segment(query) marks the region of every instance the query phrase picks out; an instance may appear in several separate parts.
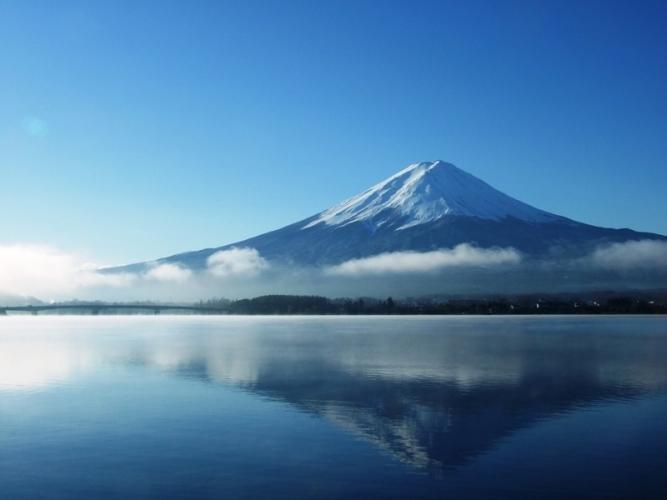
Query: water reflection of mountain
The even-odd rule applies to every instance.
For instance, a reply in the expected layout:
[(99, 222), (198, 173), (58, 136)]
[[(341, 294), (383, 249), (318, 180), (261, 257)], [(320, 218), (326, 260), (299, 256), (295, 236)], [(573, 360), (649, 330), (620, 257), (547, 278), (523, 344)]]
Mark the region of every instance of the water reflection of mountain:
[(437, 471), (455, 467), (494, 447), (501, 439), (540, 420), (579, 408), (667, 389), (667, 367), (664, 363), (667, 347), (660, 332), (645, 331), (634, 338), (623, 333), (623, 320), (564, 320), (561, 330), (553, 330), (547, 319), (532, 320), (486, 323), (482, 320), (451, 322), (395, 320), (376, 324), (308, 321), (297, 323), (238, 325), (232, 333), (213, 331), (183, 339), (172, 335), (146, 345), (136, 360), (171, 373), (217, 383), (230, 383), (265, 397), (285, 401), (301, 409), (326, 417), (341, 427), (372, 442), (412, 465)]

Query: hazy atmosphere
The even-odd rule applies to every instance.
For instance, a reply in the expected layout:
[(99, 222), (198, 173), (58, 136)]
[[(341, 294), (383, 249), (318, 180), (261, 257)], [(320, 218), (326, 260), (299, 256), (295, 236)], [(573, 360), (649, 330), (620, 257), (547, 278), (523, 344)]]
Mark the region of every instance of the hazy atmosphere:
[(0, 499), (427, 499), (667, 499), (667, 434), (667, 1), (630, 0), (0, 0)]

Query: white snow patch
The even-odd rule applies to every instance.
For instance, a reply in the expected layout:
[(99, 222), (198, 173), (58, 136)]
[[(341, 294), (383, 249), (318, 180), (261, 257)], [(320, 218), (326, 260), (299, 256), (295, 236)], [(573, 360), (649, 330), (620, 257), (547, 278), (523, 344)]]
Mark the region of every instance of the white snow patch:
[(317, 218), (306, 225), (302, 229), (309, 228), (321, 224), (332, 226), (342, 226), (356, 222), (365, 221), (378, 227), (388, 221), (385, 216), (382, 221), (374, 219), (381, 213), (388, 212), (391, 218), (403, 222), (396, 230), (403, 229), (449, 216), (470, 216), (485, 219), (498, 220), (510, 217), (529, 222), (544, 222), (559, 220), (558, 216), (542, 211), (508, 196), (490, 186), (479, 179), (448, 163), (440, 161), (414, 163), (382, 182), (351, 198), (319, 214)]

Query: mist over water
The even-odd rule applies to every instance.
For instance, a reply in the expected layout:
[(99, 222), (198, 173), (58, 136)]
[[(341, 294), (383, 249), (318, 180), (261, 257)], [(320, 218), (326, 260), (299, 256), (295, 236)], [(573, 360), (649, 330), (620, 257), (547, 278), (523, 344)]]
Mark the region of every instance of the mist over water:
[(482, 248), (467, 244), (424, 252), (402, 251), (357, 258), (329, 266), (311, 266), (267, 260), (254, 248), (235, 248), (213, 253), (204, 267), (191, 267), (179, 262), (155, 262), (127, 268), (101, 269), (76, 256), (47, 247), (13, 245), (0, 247), (0, 306), (25, 302), (25, 297), (34, 297), (43, 301), (58, 301), (72, 299), (118, 301), (146, 300), (191, 302), (216, 297), (233, 299), (272, 294), (324, 295), (331, 297), (418, 297), (428, 295), (506, 295), (530, 293), (571, 293), (608, 290), (620, 292), (647, 289), (664, 289), (667, 278), (667, 243), (661, 241), (639, 240), (596, 247), (594, 251), (575, 258), (566, 258), (559, 249), (554, 248), (552, 258), (531, 258), (512, 248)]
[(49, 492), (50, 497), (205, 496), (248, 496), (297, 497), (359, 495), (477, 498), (529, 493), (542, 497), (615, 497), (664, 497), (667, 486), (661, 472), (667, 464), (667, 434), (663, 424), (667, 409), (667, 320), (658, 317), (335, 317), (99, 318), (9, 317), (0, 319), (0, 481), (12, 499)]

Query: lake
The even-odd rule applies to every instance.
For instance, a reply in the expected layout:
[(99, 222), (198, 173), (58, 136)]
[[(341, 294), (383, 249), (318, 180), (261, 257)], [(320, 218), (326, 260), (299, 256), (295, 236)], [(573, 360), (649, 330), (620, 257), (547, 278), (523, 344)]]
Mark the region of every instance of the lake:
[(437, 498), (667, 498), (667, 317), (553, 317), (348, 317), (10, 316), (0, 318), (0, 498), (333, 498), (338, 497)]

